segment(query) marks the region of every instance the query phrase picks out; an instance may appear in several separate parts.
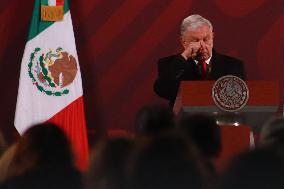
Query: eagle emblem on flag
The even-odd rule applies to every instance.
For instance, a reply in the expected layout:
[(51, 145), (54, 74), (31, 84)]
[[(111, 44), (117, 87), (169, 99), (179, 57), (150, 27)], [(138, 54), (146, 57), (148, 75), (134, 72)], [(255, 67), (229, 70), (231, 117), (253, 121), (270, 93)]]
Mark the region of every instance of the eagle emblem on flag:
[(77, 65), (76, 59), (71, 55), (60, 47), (55, 50), (50, 49), (45, 53), (41, 48), (37, 47), (33, 51), (30, 56), (30, 60), (28, 66), (28, 73), (33, 83), (39, 91), (44, 93), (48, 95), (59, 96), (65, 95), (69, 93), (68, 86), (72, 83), (76, 76), (77, 70), (78, 70)]

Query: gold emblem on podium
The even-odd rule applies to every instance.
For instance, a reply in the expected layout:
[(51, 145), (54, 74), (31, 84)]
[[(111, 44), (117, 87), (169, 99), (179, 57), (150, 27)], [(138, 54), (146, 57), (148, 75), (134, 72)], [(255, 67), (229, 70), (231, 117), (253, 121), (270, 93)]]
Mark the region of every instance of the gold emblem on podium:
[(229, 112), (235, 112), (239, 111), (246, 105), (249, 98), (249, 90), (246, 84), (241, 78), (231, 75), (227, 75), (218, 79), (214, 84), (212, 90), (212, 97), (217, 107), (224, 111)]

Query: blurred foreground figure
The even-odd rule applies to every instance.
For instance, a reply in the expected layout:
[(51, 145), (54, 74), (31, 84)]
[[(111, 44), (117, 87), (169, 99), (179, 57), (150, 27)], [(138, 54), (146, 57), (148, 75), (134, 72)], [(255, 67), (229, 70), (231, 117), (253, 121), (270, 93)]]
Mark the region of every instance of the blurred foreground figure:
[(226, 172), (225, 172), (220, 185), (220, 189), (275, 189), (284, 188), (284, 165), (283, 158), (276, 153), (272, 150), (268, 149), (257, 149), (257, 150), (249, 152), (240, 156), (233, 161), (231, 165)]
[(154, 136), (167, 131), (174, 128), (174, 116), (171, 110), (168, 106), (158, 105), (153, 105), (151, 106), (146, 106), (139, 110), (139, 111), (136, 116), (135, 127), (135, 131), (137, 136)]
[(4, 137), (2, 132), (1, 131), (0, 129), (0, 158), (1, 156), (5, 151), (7, 149), (7, 145)]
[[(259, 143), (261, 147), (270, 146), (274, 148), (279, 147), (284, 147), (284, 118), (279, 116), (280, 117), (273, 117), (266, 122), (263, 126), (260, 135), (260, 139)], [(278, 149), (283, 151), (284, 151), (284, 149)]]
[(145, 141), (140, 141), (132, 158), (131, 165), (129, 170), (130, 188), (141, 189), (198, 189), (202, 188), (203, 172), (202, 164), (199, 160), (196, 153), (182, 136), (171, 133), (149, 138)]
[(133, 146), (133, 142), (129, 139), (125, 138), (115, 138), (113, 139), (107, 140), (97, 144), (97, 145), (93, 152), (92, 156), (90, 160), (90, 166), (86, 177), (85, 182), (86, 189), (127, 189), (126, 169), (129, 157), (131, 151)]
[(32, 127), (25, 132), (16, 145), (13, 157), (10, 163), (7, 174), (9, 178), (2, 184), (0, 188), (22, 188), (32, 189), (35, 188), (51, 189), (60, 188), (76, 189), (81, 188), (81, 175), (74, 166), (73, 159), (73, 155), (70, 144), (62, 130), (54, 124), (47, 123), (45, 124), (40, 124)]
[(9, 176), (8, 175), (10, 165), (13, 159), (15, 153), (16, 147), (17, 144), (15, 143), (11, 145), (2, 155), (0, 159), (0, 183), (1, 183), (6, 180)]
[(219, 154), (221, 150), (221, 133), (220, 128), (217, 124), (215, 118), (211, 116), (203, 114), (199, 114), (191, 115), (186, 114), (180, 119), (179, 123), (179, 127), (196, 145), (200, 150), (202, 155), (207, 158), (210, 159), (215, 159)]
[(208, 172), (209, 173), (206, 181), (206, 185), (211, 188), (217, 183), (218, 175), (215, 166), (215, 161), (219, 155), (221, 150), (221, 134), (220, 127), (218, 126), (214, 117), (209, 115), (203, 114), (193, 114), (195, 115), (184, 114), (180, 119), (178, 123), (179, 128), (197, 148)]

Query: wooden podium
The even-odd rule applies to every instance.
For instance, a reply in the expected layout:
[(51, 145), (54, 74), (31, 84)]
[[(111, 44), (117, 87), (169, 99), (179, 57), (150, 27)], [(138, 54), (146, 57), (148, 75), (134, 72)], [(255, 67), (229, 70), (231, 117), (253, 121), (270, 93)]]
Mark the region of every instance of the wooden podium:
[[(265, 120), (277, 113), (280, 104), (279, 91), (279, 86), (278, 82), (272, 81), (247, 81), (246, 83), (249, 89), (249, 99), (245, 107), (238, 112), (230, 113), (223, 111), (216, 106), (212, 97), (212, 88), (215, 82), (216, 81), (182, 81), (181, 83), (173, 109), (174, 113), (177, 115), (183, 112), (192, 113), (211, 113), (216, 116), (218, 124), (221, 125), (222, 147), (222, 151), (218, 160), (217, 161), (217, 168), (221, 169), (224, 168), (231, 158), (243, 151), (249, 149), (251, 144), (250, 135), (250, 131), (258, 133)], [(238, 124), (238, 127), (234, 126)]]
[(197, 113), (203, 112), (216, 114), (220, 120), (220, 124), (232, 124), (238, 122), (241, 124), (250, 125), (254, 131), (258, 131), (263, 122), (269, 117), (277, 112), (280, 103), (279, 90), (279, 86), (278, 82), (272, 81), (246, 81), (249, 89), (249, 99), (246, 106), (240, 112), (232, 113), (228, 113), (224, 112), (217, 107), (214, 102), (212, 96), (212, 88), (214, 84), (214, 81), (182, 81), (180, 85), (179, 91), (177, 96), (173, 110), (176, 115), (182, 112)]

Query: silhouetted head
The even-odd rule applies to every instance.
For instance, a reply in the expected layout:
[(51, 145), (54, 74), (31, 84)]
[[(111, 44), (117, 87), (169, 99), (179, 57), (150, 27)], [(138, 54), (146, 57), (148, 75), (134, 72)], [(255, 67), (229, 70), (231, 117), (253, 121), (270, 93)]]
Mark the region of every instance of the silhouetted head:
[(11, 167), (9, 171), (11, 175), (19, 175), (28, 171), (42, 167), (47, 167), (54, 166), (58, 167), (65, 166), (73, 166), (73, 156), (69, 142), (63, 131), (57, 126), (53, 124), (49, 123), (45, 123), (36, 125), (27, 130), (19, 140), (16, 147), (14, 157), (11, 163)]
[(273, 117), (266, 122), (263, 126), (260, 135), (259, 144), (262, 146), (272, 145), (276, 144), (276, 143), (280, 145), (281, 143), (284, 147), (284, 118), (279, 116), (280, 117)]
[(138, 145), (136, 151), (132, 157), (133, 158), (132, 163), (130, 174), (130, 178), (131, 188), (140, 189), (170, 189), (177, 188), (182, 189), (195, 188), (201, 188), (202, 182), (201, 170), (200, 169), (198, 159), (195, 152), (184, 138), (179, 135), (169, 134), (154, 137)]
[(258, 149), (241, 155), (235, 159), (224, 174), (221, 180), (220, 189), (250, 189), (254, 188), (261, 189), (280, 188), (284, 188), (284, 178), (283, 180), (284, 172), (284, 167), (283, 158), (273, 151), (266, 149)]
[(133, 146), (132, 141), (126, 138), (114, 138), (98, 143), (95, 148), (93, 152), (92, 156), (90, 160), (90, 166), (86, 178), (86, 188), (89, 189), (95, 188), (106, 189), (125, 189), (127, 185), (126, 176), (126, 166), (128, 162), (128, 158)]
[(168, 106), (156, 105), (152, 105), (154, 106), (148, 106), (144, 107), (137, 113), (135, 126), (137, 135), (148, 136), (152, 136), (168, 130), (173, 128), (174, 126), (174, 116), (171, 110)]
[(214, 158), (218, 156), (221, 150), (221, 138), (220, 129), (216, 122), (215, 118), (211, 116), (202, 114), (191, 115), (185, 114), (180, 120), (178, 124), (179, 128), (187, 135), (192, 142), (196, 144), (196, 145), (200, 150), (201, 154), (208, 158)]

